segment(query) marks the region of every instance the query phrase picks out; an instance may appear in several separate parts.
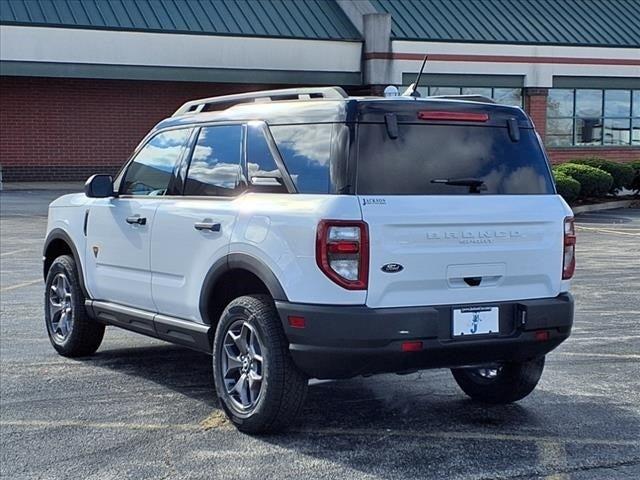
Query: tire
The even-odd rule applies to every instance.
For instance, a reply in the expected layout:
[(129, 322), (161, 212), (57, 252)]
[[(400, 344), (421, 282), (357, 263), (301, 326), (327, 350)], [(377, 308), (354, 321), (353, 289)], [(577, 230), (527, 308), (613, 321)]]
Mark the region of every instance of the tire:
[(222, 314), (215, 333), (213, 348), (213, 367), (215, 387), (220, 402), (227, 415), (240, 431), (248, 433), (268, 433), (283, 430), (295, 420), (304, 402), (309, 380), (294, 364), (289, 352), (288, 343), (272, 299), (265, 295), (250, 295), (237, 298), (228, 305)]
[(50, 342), (58, 353), (67, 357), (79, 357), (93, 354), (99, 347), (104, 336), (105, 326), (91, 319), (88, 315), (85, 308), (85, 297), (80, 286), (78, 272), (74, 258), (68, 255), (64, 255), (55, 259), (47, 274), (45, 286), (45, 322)]
[(544, 370), (545, 356), (530, 361), (506, 363), (496, 369), (490, 368), (473, 368), (451, 369), (453, 376), (460, 388), (472, 399), (489, 404), (505, 404), (514, 402), (522, 399), (531, 393), (537, 385)]

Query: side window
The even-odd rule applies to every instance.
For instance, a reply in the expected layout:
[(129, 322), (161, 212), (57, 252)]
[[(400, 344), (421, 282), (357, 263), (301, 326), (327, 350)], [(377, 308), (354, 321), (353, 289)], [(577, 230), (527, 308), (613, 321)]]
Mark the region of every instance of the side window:
[(120, 193), (126, 195), (144, 196), (165, 194), (170, 182), (172, 174), (180, 158), (191, 131), (191, 129), (177, 129), (160, 133), (153, 137), (138, 153), (128, 167), (121, 184)]
[(247, 129), (246, 151), (248, 179), (252, 189), (259, 192), (274, 193), (286, 193), (287, 189), (282, 180), (282, 176), (270, 149), (262, 127), (259, 125), (254, 125), (248, 124)]
[(331, 193), (330, 180), (330, 161), (332, 124), (309, 124), (305, 125), (290, 125), (272, 126), (270, 129), (292, 179), (300, 193), (318, 193), (322, 194)]
[(233, 196), (238, 194), (245, 188), (241, 180), (242, 125), (227, 125), (225, 126), (202, 127), (193, 151), (185, 182), (184, 195), (211, 196)]

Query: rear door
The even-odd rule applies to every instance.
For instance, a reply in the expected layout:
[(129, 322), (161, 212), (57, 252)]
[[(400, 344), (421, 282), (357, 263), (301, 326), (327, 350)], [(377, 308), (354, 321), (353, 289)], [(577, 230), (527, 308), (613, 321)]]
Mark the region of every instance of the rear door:
[(563, 229), (564, 216), (571, 214), (566, 205), (555, 193), (545, 157), (533, 128), (519, 128), (516, 136), (506, 125), (465, 123), (439, 121), (398, 125), (397, 138), (392, 138), (385, 124), (359, 124), (359, 143), (357, 187), (363, 218), (369, 225), (371, 251), (367, 305), (371, 307), (390, 307), (416, 305), (470, 304), (557, 296), (561, 292)]
[(199, 310), (200, 295), (206, 274), (211, 267), (228, 253), (230, 240), (237, 218), (237, 208), (234, 201), (246, 188), (246, 183), (242, 170), (242, 150), (244, 126), (239, 124), (202, 127), (199, 131), (187, 165), (183, 190), (183, 195), (169, 197), (159, 206), (155, 218), (151, 248), (152, 296), (159, 312), (166, 315), (197, 321), (201, 318)]

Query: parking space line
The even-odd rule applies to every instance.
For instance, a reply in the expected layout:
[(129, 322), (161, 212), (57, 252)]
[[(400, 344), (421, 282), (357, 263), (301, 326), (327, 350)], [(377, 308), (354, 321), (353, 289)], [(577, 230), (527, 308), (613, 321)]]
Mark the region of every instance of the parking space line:
[[(640, 447), (640, 440), (627, 440), (603, 438), (562, 437), (488, 433), (474, 432), (436, 431), (432, 432), (415, 430), (401, 430), (395, 431), (386, 428), (358, 429), (327, 428), (311, 429), (304, 429), (289, 430), (291, 434), (320, 435), (360, 436), (370, 437), (383, 435), (392, 437), (433, 438), (443, 440), (477, 440), (488, 441), (525, 442), (556, 444), (561, 446), (568, 444), (612, 446)], [(51, 428), (70, 427), (96, 429), (150, 430), (200, 431), (204, 431), (215, 428), (210, 421), (212, 417), (219, 418), (221, 413), (214, 412), (200, 424), (164, 424), (142, 423), (108, 422), (90, 422), (79, 420), (0, 420), (0, 426), (7, 427), (42, 428)], [(559, 446), (554, 446), (557, 456), (562, 454), (557, 450)], [(228, 426), (228, 422), (221, 422), (221, 426)]]
[(623, 359), (630, 359), (628, 360), (640, 359), (640, 354), (619, 354), (597, 353), (592, 353), (570, 352), (557, 352), (553, 355), (578, 356), (593, 357), (600, 358)]
[(38, 280), (33, 280), (19, 284), (14, 285), (6, 287), (0, 288), (0, 292), (3, 292), (17, 289), (32, 285), (37, 283), (41, 283), (44, 281), (41, 279), (36, 279)]
[(602, 228), (585, 227), (580, 225), (576, 225), (576, 229), (582, 230), (593, 231), (603, 233), (609, 233), (623, 235), (638, 237), (640, 237), (640, 233), (631, 233), (626, 231), (622, 231)]
[(21, 249), (3, 253), (0, 254), (0, 257), (10, 256), (11, 255), (19, 253), (31, 251), (31, 249), (29, 249), (23, 248), (25, 249)]
[[(565, 447), (560, 442), (540, 441), (536, 443), (538, 450), (538, 456), (539, 464), (551, 470), (561, 470), (567, 466), (567, 453)], [(543, 477), (547, 480), (568, 480), (568, 475), (561, 473), (556, 473)]]

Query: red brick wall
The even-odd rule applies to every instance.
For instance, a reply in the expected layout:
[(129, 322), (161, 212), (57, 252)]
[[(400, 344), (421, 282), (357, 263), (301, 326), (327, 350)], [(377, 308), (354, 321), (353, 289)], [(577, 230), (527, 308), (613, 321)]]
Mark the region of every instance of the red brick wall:
[(601, 147), (593, 148), (578, 147), (574, 148), (566, 148), (546, 149), (549, 155), (553, 164), (562, 163), (572, 159), (590, 157), (597, 157), (619, 162), (626, 163), (636, 160), (640, 160), (640, 147), (633, 147), (611, 148)]
[(533, 121), (536, 128), (542, 139), (544, 140), (546, 133), (547, 100), (548, 90), (541, 88), (526, 88), (524, 91), (524, 107), (527, 112)]
[(262, 86), (194, 83), (51, 78), (12, 77), (0, 77), (0, 159), (4, 181), (32, 181), (45, 180), (58, 181), (83, 179), (95, 172), (115, 172), (128, 157), (135, 146), (158, 121), (170, 115), (185, 101), (196, 98), (266, 88)]

